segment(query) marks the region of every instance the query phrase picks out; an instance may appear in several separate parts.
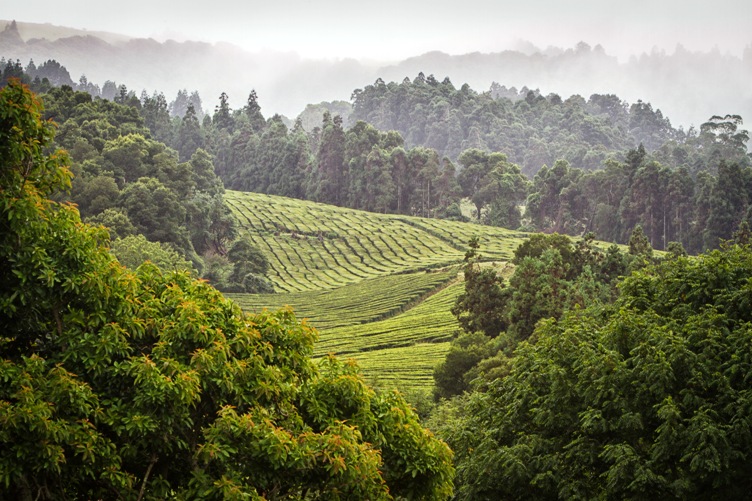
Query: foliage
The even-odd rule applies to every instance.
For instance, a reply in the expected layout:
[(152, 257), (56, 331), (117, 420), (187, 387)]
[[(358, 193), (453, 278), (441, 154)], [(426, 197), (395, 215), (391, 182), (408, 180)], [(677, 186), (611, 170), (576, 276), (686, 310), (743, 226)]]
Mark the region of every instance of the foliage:
[[(683, 159), (678, 167), (672, 168), (669, 163), (673, 157), (670, 151), (682, 152), (677, 145), (649, 155), (643, 147), (628, 151), (624, 162), (608, 161), (602, 170), (587, 172), (558, 160), (552, 169), (544, 167), (536, 174), (527, 202), (527, 211), (532, 227), (545, 232), (558, 231), (573, 235), (592, 230), (601, 239), (626, 244), (635, 228), (639, 225), (650, 245), (658, 249), (666, 249), (669, 242), (677, 241), (692, 253), (717, 247), (721, 241), (729, 239), (737, 226), (748, 217), (752, 190), (752, 172), (745, 147), (736, 147), (736, 153), (712, 154), (706, 165), (678, 154)], [(696, 139), (702, 151), (714, 150), (717, 145), (707, 130)]]
[(123, 238), (136, 234), (137, 230), (128, 217), (122, 210), (118, 209), (108, 208), (96, 215), (86, 218), (85, 222), (94, 225), (100, 225), (106, 227), (112, 240)]
[[(462, 195), (469, 198), (476, 207), (476, 216), (479, 222), (482, 220), (487, 224), (512, 228), (520, 227), (521, 217), (519, 205), (525, 201), (528, 189), (528, 181), (521, 173), (519, 167), (507, 161), (506, 155), (499, 153), (489, 153), (476, 149), (463, 151), (458, 160), (463, 168), (457, 178), (462, 189)], [(486, 206), (488, 209), (483, 217), (483, 210)]]
[(51, 201), (44, 196), (68, 180), (63, 154), (44, 155), (51, 136), (50, 126), (40, 121), (38, 102), (21, 86), (13, 82), (0, 93), (0, 147), (6, 160), (0, 191), (0, 381), (0, 497), (13, 499), (108, 498), (140, 499), (189, 498), (299, 499), (308, 497), (334, 499), (444, 499), (451, 495), (452, 470), (450, 449), (420, 426), (416, 416), (398, 393), (378, 393), (365, 385), (355, 366), (328, 359), (318, 367), (310, 360), (316, 333), (286, 310), (249, 316), (207, 284), (182, 273), (164, 273), (149, 264), (133, 273), (125, 269), (107, 252), (105, 230), (81, 224), (76, 207)]
[(473, 148), (506, 153), (510, 161), (521, 166), (524, 173), (532, 176), (544, 165), (551, 165), (560, 158), (588, 170), (598, 168), (609, 152), (625, 151), (643, 142), (650, 143), (651, 149), (656, 149), (666, 141), (682, 138), (682, 131), (673, 129), (660, 112), (647, 103), (638, 102), (630, 106), (613, 95), (592, 95), (587, 101), (577, 94), (565, 99), (555, 94), (543, 97), (539, 92), (527, 89), (510, 91), (494, 83), (489, 92), (476, 92), (466, 84), (457, 89), (448, 78), (440, 82), (430, 74), (427, 78), (421, 73), (415, 79), (384, 83), (380, 78), (373, 84), (354, 91), (352, 121), (364, 120), (383, 130), (398, 130), (408, 145), (433, 148), (441, 155), (455, 160), (466, 150)]
[[(398, 130), (408, 147), (428, 147), (460, 163), (459, 178), (464, 194), (476, 204), (478, 221), (487, 206), (484, 223), (519, 227), (514, 200), (515, 184), (508, 175), (503, 184), (495, 184), (481, 155), (504, 155), (510, 165), (519, 165), (522, 172), (534, 180), (526, 202), (526, 223), (532, 230), (580, 235), (592, 231), (602, 240), (626, 244), (635, 225), (641, 224), (653, 248), (665, 249), (670, 241), (680, 242), (691, 254), (717, 247), (722, 240), (727, 239), (749, 211), (752, 190), (751, 161), (746, 146), (749, 136), (739, 115), (714, 116), (697, 130), (674, 129), (661, 112), (642, 100), (630, 105), (614, 95), (593, 94), (587, 101), (577, 94), (564, 100), (557, 95), (542, 96), (537, 92), (492, 86), (491, 92), (477, 93), (465, 85), (458, 89), (447, 79), (443, 81), (422, 74), (413, 80), (386, 83), (380, 80), (353, 93), (352, 121), (363, 120), (382, 130)], [(700, 184), (702, 172), (711, 176)]]
[(478, 239), (472, 238), (469, 243), (470, 248), (465, 256), (464, 276), (465, 286), (465, 292), (458, 297), (451, 311), (457, 318), (461, 327), (468, 333), (481, 332), (492, 338), (497, 336), (507, 328), (504, 311), (510, 290), (505, 288), (503, 278), (492, 268), (481, 268), (479, 264), (480, 256), (478, 252), (479, 246)]
[(706, 499), (732, 499), (746, 496), (749, 489), (750, 405), (749, 364), (752, 359), (750, 332), (750, 278), (752, 274), (752, 252), (748, 246), (733, 245), (694, 259), (680, 256), (635, 272), (622, 286), (622, 295), (612, 308), (593, 307), (567, 314), (560, 321), (548, 320), (537, 328), (535, 342), (522, 342), (516, 351), (508, 376), (488, 382), (487, 391), (475, 393), (456, 413), (452, 422), (445, 421), (442, 433), (456, 451), (460, 499), (604, 498), (633, 499), (658, 498)]
[[(172, 141), (173, 132), (164, 95), (142, 96), (140, 108), (124, 104), (128, 94), (117, 102), (95, 99), (85, 92), (77, 92), (68, 87), (51, 89), (43, 98), (47, 106), (46, 115), (62, 122), (55, 144), (69, 150), (75, 162), (73, 183), (68, 199), (78, 204), (83, 216), (105, 226), (116, 225), (125, 232), (121, 235), (116, 228), (112, 236), (124, 237), (133, 232), (130, 225), (153, 242), (170, 243), (197, 268), (201, 268), (202, 255), (227, 253), (226, 245), (235, 237), (235, 222), (224, 203), (222, 182), (215, 173), (211, 156), (202, 147), (203, 141), (195, 113), (187, 112), (175, 136), (186, 141), (174, 150), (156, 139)], [(67, 197), (58, 193), (59, 200)]]
[[(583, 308), (594, 303), (608, 303), (615, 298), (617, 279), (626, 273), (631, 259), (612, 245), (605, 253), (593, 245), (593, 235), (587, 235), (575, 244), (567, 236), (536, 234), (520, 244), (514, 252), (514, 268), (507, 285), (495, 268), (480, 266), (477, 240), (471, 239), (465, 261), (464, 292), (458, 296), (451, 310), (466, 334), (454, 340), (446, 359), (434, 373), (437, 397), (449, 398), (470, 389), (472, 380), (483, 372), (496, 373), (496, 366), (505, 363), (503, 359), (519, 342), (530, 337), (541, 320), (548, 318), (560, 318), (567, 310)], [(500, 360), (489, 360), (499, 354)], [(493, 344), (488, 339), (498, 338)]]
[(515, 266), (508, 285), (504, 286), (504, 279), (492, 268), (479, 266), (478, 241), (472, 239), (465, 261), (465, 293), (461, 294), (452, 310), (467, 333), (479, 331), (492, 338), (505, 331), (518, 340), (527, 338), (532, 332), (537, 322), (543, 318), (561, 316), (564, 310), (575, 305), (584, 306), (593, 301), (600, 300), (608, 302), (613, 295), (615, 280), (626, 272), (626, 260), (614, 245), (605, 253), (593, 245), (593, 235), (588, 235), (575, 244), (567, 236), (555, 234), (550, 235), (536, 234), (525, 241), (515, 250), (513, 262)]
[(176, 271), (183, 271), (195, 274), (192, 263), (186, 260), (172, 248), (159, 242), (150, 242), (141, 234), (127, 236), (113, 240), (111, 246), (111, 250), (121, 264), (134, 270), (147, 261), (152, 263), (165, 272)]
[(449, 398), (463, 393), (470, 390), (472, 380), (479, 374), (474, 370), (482, 360), (487, 359), (496, 354), (498, 347), (490, 338), (480, 332), (462, 333), (453, 340), (444, 360), (435, 368), (433, 375), (435, 383), (435, 399)]
[[(169, 107), (161, 94), (137, 96), (110, 81), (97, 93), (83, 78), (77, 87), (47, 88), (48, 115), (61, 122), (59, 144), (67, 148), (75, 160), (85, 162), (76, 173), (71, 196), (87, 217), (112, 207), (114, 198), (102, 194), (109, 178), (121, 186), (144, 175), (155, 177), (179, 194), (185, 206), (194, 249), (185, 249), (185, 254), (210, 252), (204, 229), (224, 216), (212, 205), (181, 195), (189, 186), (185, 165), (196, 151), (205, 150), (223, 181), (229, 188), (327, 202), (358, 209), (461, 220), (456, 204), (464, 194), (475, 202), (479, 222), (527, 230), (579, 235), (592, 231), (602, 240), (626, 244), (636, 225), (641, 225), (652, 247), (663, 250), (673, 240), (693, 254), (719, 246), (743, 220), (752, 220), (752, 160), (745, 147), (749, 137), (740, 115), (713, 116), (698, 129), (675, 129), (660, 110), (645, 102), (627, 103), (612, 94), (562, 98), (554, 93), (543, 97), (537, 90), (509, 88), (494, 84), (488, 92), (475, 92), (466, 84), (457, 90), (451, 82), (420, 74), (413, 80), (385, 83), (381, 79), (353, 93), (352, 117), (348, 103), (321, 103), (294, 123), (277, 116), (264, 120), (254, 90), (242, 109), (230, 110), (228, 95), (221, 94), (215, 116), (201, 122), (200, 98), (183, 90)], [(6, 74), (27, 77), (39, 69), (7, 61)], [(178, 153), (175, 165), (155, 148), (154, 137)], [(320, 126), (310, 127), (311, 115), (321, 113)], [(576, 57), (603, 56), (584, 49)], [(91, 97), (113, 97), (115, 103)], [(215, 248), (211, 252), (223, 254), (227, 249)], [(532, 188), (524, 179), (532, 176)]]

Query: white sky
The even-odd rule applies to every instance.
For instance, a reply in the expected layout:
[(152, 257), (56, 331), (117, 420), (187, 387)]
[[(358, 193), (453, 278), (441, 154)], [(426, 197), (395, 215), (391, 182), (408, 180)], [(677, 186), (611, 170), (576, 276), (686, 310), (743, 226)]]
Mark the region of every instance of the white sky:
[(140, 37), (232, 43), (252, 51), (271, 50), (296, 52), (304, 57), (344, 58), (395, 60), (437, 50), (454, 54), (497, 51), (511, 47), (516, 40), (527, 40), (542, 48), (552, 45), (568, 48), (580, 41), (603, 45), (608, 54), (624, 57), (658, 48), (672, 52), (678, 42), (691, 50), (708, 50), (714, 47), (739, 56), (745, 47), (752, 45), (752, 0), (430, 0), (244, 0), (181, 1), (143, 0), (114, 1), (106, 0), (34, 0), (13, 2), (4, 0), (0, 17), (17, 21), (47, 23), (96, 31), (107, 31)]

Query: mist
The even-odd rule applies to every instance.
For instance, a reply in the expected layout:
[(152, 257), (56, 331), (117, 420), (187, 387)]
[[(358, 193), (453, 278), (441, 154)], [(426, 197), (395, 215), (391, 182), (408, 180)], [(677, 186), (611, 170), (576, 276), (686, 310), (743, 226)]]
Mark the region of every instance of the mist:
[(624, 2), (581, 0), (575, 2), (470, 0), (466, 3), (386, 0), (369, 7), (340, 0), (319, 1), (237, 2), (218, 0), (212, 3), (184, 2), (180, 8), (137, 0), (125, 6), (74, 0), (66, 3), (36, 2), (34, 6), (19, 3), (4, 7), (0, 29), (12, 18), (18, 22), (22, 45), (0, 40), (0, 56), (27, 63), (55, 59), (66, 67), (75, 81), (82, 75), (99, 86), (110, 79), (138, 93), (160, 91), (171, 101), (179, 89), (198, 90), (208, 111), (212, 111), (221, 92), (229, 94), (231, 107), (241, 107), (252, 89), (256, 89), (265, 117), (278, 113), (294, 119), (309, 103), (349, 99), (352, 91), (381, 78), (387, 81), (415, 77), (420, 71), (441, 80), (447, 77), (458, 87), (467, 82), (476, 92), (487, 91), (492, 82), (562, 95), (615, 94), (628, 102), (647, 101), (671, 119), (673, 125), (698, 126), (714, 114), (737, 114), (752, 120), (752, 91), (748, 85), (752, 71), (752, 3), (745, 0), (725, 0), (716, 2), (644, 1)]
[(496, 52), (509, 49), (516, 40), (529, 40), (540, 47), (572, 47), (579, 41), (602, 45), (621, 60), (654, 49), (672, 50), (678, 43), (693, 51), (714, 49), (740, 56), (744, 47), (751, 42), (752, 4), (746, 0), (718, 0), (711, 2), (676, 0), (617, 2), (613, 0), (575, 0), (564, 2), (533, 0), (522, 2), (507, 0), (469, 0), (462, 2), (443, 0), (382, 0), (377, 4), (355, 3), (342, 0), (300, 0), (254, 1), (216, 0), (212, 2), (185, 1), (177, 8), (172, 4), (142, 0), (132, 0), (127, 5), (79, 0), (64, 2), (41, 0), (33, 3), (18, 2), (3, 6), (3, 18), (27, 22), (50, 23), (80, 29), (104, 31), (157, 40), (227, 42), (252, 52), (265, 51), (294, 52), (307, 59), (338, 59), (345, 58), (396, 61), (431, 51), (441, 51), (455, 55), (473, 52)]

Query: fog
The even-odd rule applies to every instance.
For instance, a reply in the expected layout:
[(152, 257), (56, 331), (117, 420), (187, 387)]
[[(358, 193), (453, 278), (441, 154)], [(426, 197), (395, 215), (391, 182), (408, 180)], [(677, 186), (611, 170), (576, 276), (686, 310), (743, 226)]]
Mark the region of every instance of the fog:
[[(447, 76), (458, 86), (466, 82), (478, 91), (485, 91), (493, 80), (507, 86), (538, 88), (544, 93), (572, 94), (613, 93), (631, 101), (643, 99), (662, 109), (674, 124), (697, 125), (713, 114), (737, 113), (752, 120), (752, 96), (748, 83), (752, 65), (752, 3), (748, 0), (686, 1), (673, 0), (617, 2), (606, 0), (550, 1), (467, 0), (463, 2), (386, 0), (365, 3), (340, 0), (188, 1), (177, 4), (140, 0), (125, 3), (45, 0), (4, 4), (0, 17), (18, 20), (23, 40), (71, 36), (61, 31), (32, 29), (28, 23), (47, 23), (75, 28), (108, 41), (108, 47), (90, 43), (30, 44), (14, 51), (2, 46), (0, 56), (39, 61), (54, 57), (69, 69), (75, 81), (82, 74), (100, 85), (107, 79), (127, 84), (131, 90), (163, 91), (171, 101), (178, 89), (199, 90), (208, 109), (212, 109), (220, 92), (229, 93), (232, 107), (241, 107), (251, 88), (257, 90), (264, 114), (281, 113), (294, 118), (308, 103), (349, 98), (351, 91), (373, 82), (374, 78), (394, 79), (413, 78), (419, 70), (442, 79)], [(582, 41), (601, 52), (590, 58), (562, 56)], [(498, 54), (510, 50), (521, 51), (528, 59), (511, 64)], [(128, 37), (153, 39), (127, 42)], [(671, 69), (660, 73), (662, 61)], [(497, 55), (485, 59), (477, 53)], [(206, 44), (173, 42), (200, 41)]]
[(189, 0), (180, 3), (139, 0), (123, 2), (77, 0), (59, 1), (42, 0), (33, 2), (6, 2), (1, 14), (4, 19), (54, 24), (83, 29), (115, 32), (137, 37), (231, 43), (251, 51), (270, 50), (295, 52), (306, 58), (350, 58), (386, 61), (401, 59), (435, 50), (456, 54), (476, 51), (493, 52), (507, 49), (517, 40), (528, 40), (540, 47), (554, 46), (571, 47), (583, 39), (592, 45), (599, 44), (623, 60), (632, 54), (651, 51), (654, 47), (671, 50), (678, 42), (690, 50), (707, 50), (713, 47), (739, 55), (744, 47), (752, 41), (752, 3), (747, 0), (716, 0), (712, 2), (692, 0), (633, 0), (629, 1), (595, 0), (556, 1), (550, 0), (465, 0), (381, 0), (377, 2), (354, 2), (347, 0), (266, 0), (260, 1), (216, 0), (209, 2)]

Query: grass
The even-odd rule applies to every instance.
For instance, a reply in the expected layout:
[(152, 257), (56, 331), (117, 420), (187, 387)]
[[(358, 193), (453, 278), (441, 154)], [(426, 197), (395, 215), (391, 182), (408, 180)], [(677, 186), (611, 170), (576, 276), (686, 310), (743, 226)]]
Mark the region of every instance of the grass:
[(314, 352), (319, 356), (331, 353), (343, 358), (352, 358), (358, 361), (366, 376), (384, 386), (396, 387), (402, 390), (430, 390), (433, 386), (433, 368), (444, 359), (449, 348), (449, 342), (460, 326), (449, 310), (464, 288), (463, 282), (456, 281), (451, 285), (428, 297), (419, 304), (403, 313), (387, 319), (362, 325), (322, 330)]

